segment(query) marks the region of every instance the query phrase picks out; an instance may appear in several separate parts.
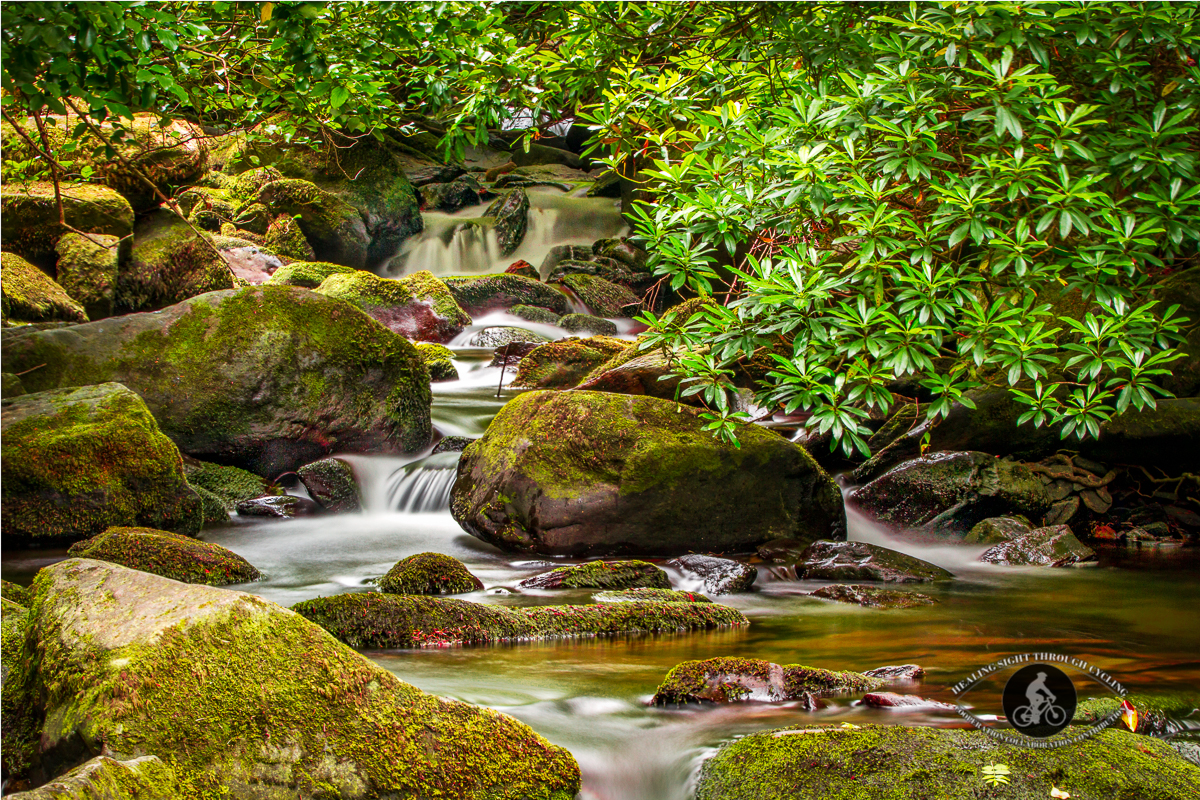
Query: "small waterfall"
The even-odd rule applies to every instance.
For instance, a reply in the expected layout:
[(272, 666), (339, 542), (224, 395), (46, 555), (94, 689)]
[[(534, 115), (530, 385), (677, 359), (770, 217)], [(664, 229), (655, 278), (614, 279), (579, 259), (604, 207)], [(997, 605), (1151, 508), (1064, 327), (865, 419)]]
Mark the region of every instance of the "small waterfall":
[(456, 469), (460, 453), (450, 452), (436, 454), (397, 468), (389, 477), (386, 493), (387, 508), (392, 511), (416, 513), (445, 511), (449, 509), (451, 489), (456, 476)]
[(425, 214), (425, 231), (406, 245), (388, 266), (387, 274), (406, 274), (426, 269), (438, 275), (485, 273), (491, 271), (492, 265), (501, 259), (498, 237), (491, 225), (481, 222), (476, 218), (464, 218), (449, 214), (431, 212)]

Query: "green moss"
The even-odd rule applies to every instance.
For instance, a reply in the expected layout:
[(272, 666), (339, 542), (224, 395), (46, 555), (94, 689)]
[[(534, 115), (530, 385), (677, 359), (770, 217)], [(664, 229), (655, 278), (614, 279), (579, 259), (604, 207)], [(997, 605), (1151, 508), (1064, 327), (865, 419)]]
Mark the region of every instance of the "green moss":
[(192, 792), (195, 788), (180, 780), (173, 767), (154, 756), (144, 756), (126, 761), (120, 761), (104, 756), (97, 756), (40, 787), (15, 795), (22, 800), (95, 800), (100, 797), (106, 800), (173, 800), (184, 797), (207, 800), (212, 795)]
[(283, 266), (276, 270), (265, 283), (269, 285), (289, 285), (315, 289), (328, 277), (335, 274), (352, 274), (357, 271), (353, 268), (327, 262), (297, 261)]
[(571, 606), (506, 607), (477, 604), (461, 600), (425, 597), (360, 593), (310, 600), (298, 604), (292, 609), (326, 629), (342, 641), (358, 648), (395, 648), (477, 644), (556, 638), (586, 637), (635, 633), (671, 633), (750, 624), (739, 611), (715, 604), (646, 602)]
[(9, 601), (21, 607), (28, 608), (32, 601), (32, 596), (28, 588), (19, 585), (6, 580), (0, 580), (0, 596)]
[(70, 322), (87, 322), (87, 316), (82, 306), (66, 293), (62, 287), (39, 269), (15, 253), (3, 252), (0, 256), (0, 310), (5, 320), (25, 322), (65, 321)]
[(305, 262), (312, 262), (315, 257), (313, 248), (309, 243), (297, 221), (290, 216), (280, 215), (266, 227), (264, 238), (264, 246), (279, 255), (287, 258)]
[(539, 281), (519, 275), (501, 273), (479, 276), (448, 277), (444, 282), (459, 304), (467, 313), (477, 316), (493, 310), (506, 309), (516, 305), (538, 307), (550, 310), (560, 316), (569, 312), (568, 299), (563, 293)]
[(665, 572), (654, 565), (644, 561), (631, 560), (627, 561), (598, 561), (558, 568), (522, 581), (520, 585), (525, 588), (556, 589), (590, 588), (595, 589), (626, 589), (639, 588), (670, 589), (670, 582)]
[(577, 333), (584, 332), (599, 335), (616, 336), (618, 332), (617, 325), (609, 320), (585, 314), (569, 314), (562, 317), (558, 322), (559, 326), (568, 331)]
[(454, 352), (444, 345), (433, 343), (420, 343), (415, 346), (421, 358), (427, 364), (434, 361), (450, 360), (454, 358)]
[(228, 179), (228, 190), (231, 195), (244, 203), (249, 203), (257, 197), (262, 187), (274, 181), (283, 179), (284, 175), (278, 170), (272, 167), (262, 167), (245, 171)]
[(445, 285), (426, 270), (394, 280), (380, 278), (367, 271), (331, 275), (316, 289), (317, 293), (349, 302), (393, 330), (412, 339), (448, 341), (471, 322), (471, 318), (457, 303)]
[(256, 580), (260, 577), (258, 570), (232, 551), (218, 545), (198, 541), (181, 535), (149, 528), (113, 527), (96, 536), (74, 544), (68, 551), (70, 556), (102, 560), (187, 583), (219, 586)]
[(417, 351), (428, 370), (432, 381), (436, 382), (458, 380), (459, 376), (457, 370), (452, 360), (454, 356), (453, 351), (443, 345), (432, 343), (417, 343), (416, 347)]
[(496, 219), (495, 228), (500, 246), (501, 255), (506, 256), (512, 253), (520, 244), (526, 234), (530, 204), (526, 191), (518, 188), (505, 193), (490, 204), (482, 216)]
[[(55, 261), (55, 242), (69, 230), (60, 223), (53, 183), (6, 183), (0, 189), (0, 211), (4, 219), (4, 248), (47, 266)], [(134, 213), (128, 202), (117, 192), (97, 184), (65, 183), (60, 185), (64, 214), (67, 226), (87, 233), (126, 237), (133, 231)]]
[(32, 595), (24, 589), (25, 604), (19, 604), (10, 599), (8, 585), (4, 596), (0, 600), (0, 673), (3, 683), (0, 689), (0, 757), (6, 782), (27, 772), (36, 759), (39, 742), (38, 718), (27, 682), (29, 657), (25, 647), (28, 616), (28, 607), (32, 602)]
[(553, 325), (558, 323), (561, 318), (560, 315), (545, 308), (520, 304), (513, 306), (509, 309), (511, 313), (523, 319), (533, 322)]
[(188, 459), (184, 464), (184, 470), (190, 485), (206, 491), (217, 497), (226, 513), (234, 511), (238, 503), (263, 496), (277, 496), (285, 493), (279, 486), (255, 474), (239, 468)]
[(80, 539), (95, 535), (113, 525), (139, 524), (195, 534), (203, 521), (200, 501), (184, 477), (181, 455), (175, 445), (162, 434), (141, 398), (118, 383), (36, 393), (7, 401), (2, 439), (2, 515), (5, 535), (33, 540)]
[[(1200, 768), (1179, 757), (1168, 743), (1140, 738), (1110, 729), (1073, 746), (1049, 750), (1028, 749), (995, 742), (980, 731), (868, 725), (847, 729), (810, 725), (755, 733), (727, 744), (703, 766), (697, 788), (696, 800), (910, 800), (966, 797), (988, 793), (1013, 800), (1042, 800), (1054, 786), (1076, 797), (1118, 800), (1181, 800), (1195, 797), (1195, 787), (1200, 781)], [(1008, 765), (1011, 783), (991, 791), (984, 786), (981, 769), (990, 764)]]
[(0, 398), (8, 398), (15, 397), (26, 394), (24, 387), (19, 377), (13, 373), (5, 372), (0, 373)]
[(228, 523), (230, 516), (223, 499), (214, 493), (204, 488), (192, 485), (192, 489), (201, 500), (204, 525)]
[(840, 672), (798, 665), (779, 666), (764, 660), (733, 657), (718, 657), (709, 659), (683, 662), (672, 669), (657, 689), (653, 700), (654, 704), (684, 704), (694, 702), (735, 702), (747, 699), (769, 700), (777, 702), (842, 693), (870, 691), (884, 685), (884, 681), (854, 672)]
[(216, 251), (212, 242), (197, 236), (194, 230), (170, 211), (160, 209), (140, 220), (136, 229), (130, 263), (121, 269), (118, 275), (115, 303), (116, 310), (121, 313), (162, 308), (204, 293), (234, 287), (235, 279), (227, 263)]
[(629, 346), (624, 340), (601, 336), (595, 336), (583, 339), (575, 337), (541, 345), (526, 355), (519, 364), (513, 385), (532, 388), (567, 388), (578, 385), (592, 370)]
[(483, 589), (483, 583), (458, 560), (443, 554), (428, 552), (410, 556), (396, 563), (379, 581), (380, 590), (385, 593), (403, 595), (430, 595), (467, 593)]
[(95, 235), (87, 236), (68, 232), (58, 242), (55, 248), (58, 255), (57, 268), (58, 282), (69, 296), (83, 307), (89, 320), (103, 319), (112, 315), (122, 248), (130, 241), (122, 242), (114, 236)]
[(565, 275), (562, 279), (562, 283), (570, 288), (583, 303), (596, 314), (603, 317), (615, 317), (628, 316), (626, 309), (639, 303), (641, 299), (626, 287), (610, 282), (599, 276), (575, 273)]
[(315, 253), (309, 260), (329, 261), (360, 269), (367, 267), (370, 238), (359, 211), (335, 195), (321, 189), (309, 181), (285, 178), (267, 184), (261, 188), (258, 199), (267, 206), (273, 215), (297, 219), (304, 237)]
[(697, 593), (666, 589), (640, 587), (628, 589), (601, 592), (593, 595), (593, 600), (598, 603), (641, 602), (678, 602), (711, 603), (710, 599), (704, 595)]
[[(1161, 694), (1150, 694), (1138, 693), (1129, 695), (1125, 698), (1133, 705), (1138, 714), (1137, 734), (1159, 735), (1177, 730), (1181, 721), (1187, 719), (1194, 720), (1200, 707), (1200, 692), (1176, 692)], [(1098, 698), (1087, 698), (1078, 704), (1073, 722), (1077, 724), (1090, 724), (1109, 717), (1121, 708), (1121, 698), (1106, 696)], [(1120, 721), (1117, 726), (1122, 727)]]

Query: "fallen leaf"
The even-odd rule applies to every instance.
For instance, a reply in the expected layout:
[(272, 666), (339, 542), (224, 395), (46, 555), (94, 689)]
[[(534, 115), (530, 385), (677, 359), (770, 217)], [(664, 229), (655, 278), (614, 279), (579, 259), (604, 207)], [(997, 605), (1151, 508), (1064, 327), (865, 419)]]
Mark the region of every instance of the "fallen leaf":
[(1054, 798), (1059, 798), (1066, 799), (1071, 797), (1070, 793), (1059, 789), (1053, 786), (1049, 795)]

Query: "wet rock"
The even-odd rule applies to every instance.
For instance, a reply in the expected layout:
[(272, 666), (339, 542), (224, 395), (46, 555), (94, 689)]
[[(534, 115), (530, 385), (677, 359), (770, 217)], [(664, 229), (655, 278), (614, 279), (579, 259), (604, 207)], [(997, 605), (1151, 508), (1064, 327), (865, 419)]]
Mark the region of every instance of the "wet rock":
[(980, 556), (980, 561), (988, 563), (1013, 566), (1027, 566), (1032, 565), (1056, 567), (1068, 566), (1074, 563), (1094, 561), (1096, 556), (1093, 550), (1080, 542), (1066, 524), (1035, 529), (1021, 536), (1002, 543), (988, 550)]
[(615, 172), (607, 171), (598, 178), (587, 191), (587, 197), (595, 197), (618, 198), (621, 196), (621, 187), (620, 178)]
[(3, 431), (0, 490), (4, 536), (33, 541), (62, 539), (77, 540), (91, 537), (114, 525), (141, 525), (190, 534), (199, 532), (203, 517), (200, 499), (187, 483), (179, 450), (161, 431), (141, 398), (121, 384), (105, 383), (97, 385), (38, 392), (4, 400), (0, 417)]
[(845, 535), (844, 513), (838, 487), (802, 448), (763, 428), (747, 424), (738, 427), (740, 449), (719, 441), (706, 431), (698, 412), (656, 398), (579, 392), (527, 392), (516, 397), (503, 408), (482, 437), (464, 451), (452, 495), (452, 514), (465, 530), (506, 550), (580, 556), (626, 552), (671, 555), (701, 548), (715, 552), (744, 552), (782, 535), (805, 539)]
[(606, 280), (597, 276), (574, 273), (565, 275), (560, 282), (571, 289), (575, 294), (594, 314), (604, 317), (618, 317), (627, 316), (626, 309), (630, 306), (635, 306), (640, 303), (640, 298), (626, 287)]
[(278, 485), (255, 474), (239, 468), (208, 463), (189, 458), (184, 460), (184, 471), (190, 484), (194, 487), (211, 493), (219, 499), (226, 511), (234, 511), (238, 503), (267, 495), (280, 495), (284, 492)]
[(518, 247), (525, 236), (528, 224), (529, 204), (528, 196), (523, 189), (515, 188), (503, 194), (489, 205), (483, 216), (495, 220), (495, 229), (500, 246), (500, 255), (505, 256), (509, 255)]
[(595, 336), (586, 338), (571, 337), (542, 345), (531, 351), (522, 359), (512, 385), (522, 387), (543, 389), (554, 388), (569, 388), (577, 385), (591, 371), (628, 347), (630, 343), (611, 337)]
[(134, 218), (133, 211), (126, 199), (112, 189), (93, 184), (60, 183), (63, 209), (67, 227), (62, 226), (52, 183), (35, 182), (5, 183), (0, 188), (0, 212), (4, 220), (4, 249), (46, 268), (52, 268), (56, 259), (55, 245), (72, 228), (76, 231), (120, 238), (129, 236), (133, 232)]
[(608, 238), (595, 241), (591, 248), (594, 255), (616, 259), (636, 271), (643, 271), (647, 270), (648, 252), (632, 244), (625, 238)]
[(518, 586), (525, 589), (576, 589), (581, 588), (610, 589), (647, 588), (670, 589), (670, 582), (665, 572), (652, 564), (641, 561), (597, 561), (584, 564), (561, 567), (521, 581)]
[(443, 283), (426, 270), (410, 274), (400, 279), (382, 279), (365, 270), (328, 276), (314, 292), (345, 301), (355, 306), (391, 330), (409, 339), (442, 343), (450, 341), (471, 323), (471, 317), (458, 305), (453, 296)]
[(621, 284), (637, 292), (634, 287), (644, 288), (655, 280), (650, 273), (634, 273), (625, 265), (613, 259), (600, 256), (591, 255), (584, 259), (565, 259), (559, 262), (551, 269), (546, 278), (547, 282), (561, 282), (568, 275), (578, 274), (596, 276), (613, 283)]
[(534, 143), (530, 143), (527, 151), (521, 146), (514, 148), (512, 155), (512, 162), (518, 166), (525, 166), (549, 164), (557, 164), (569, 167), (573, 169), (584, 169), (584, 164), (580, 156), (567, 150)]
[(35, 266), (14, 253), (0, 253), (0, 313), (5, 322), (39, 322), (60, 321), (78, 323), (87, 322), (87, 317), (83, 307), (76, 301), (56, 282)]
[(835, 584), (815, 590), (812, 595), (821, 598), (873, 608), (890, 609), (901, 609), (936, 604), (935, 600), (927, 595), (910, 592), (905, 592), (858, 584)]
[(328, 277), (335, 274), (353, 274), (357, 271), (353, 268), (327, 262), (296, 261), (282, 266), (275, 270), (266, 282), (270, 285), (287, 285), (315, 289)]
[(164, 432), (185, 452), (194, 457), (241, 466), (271, 477), (336, 452), (401, 452), (422, 449), (431, 439), (429, 375), (412, 345), (348, 304), (297, 287), (263, 286), (206, 294), (154, 314), (129, 315), (99, 322), (43, 331), (14, 331), (4, 340), (5, 366), (19, 372), (43, 365), (23, 378), (26, 388), (36, 391), (81, 383), (118, 380), (140, 395)]
[(447, 183), (427, 183), (420, 188), (420, 194), (425, 209), (453, 212), (469, 206), (479, 204), (485, 191), (476, 179), (469, 175), (462, 175)]
[(585, 333), (594, 335), (615, 336), (619, 332), (616, 324), (609, 320), (585, 314), (569, 314), (562, 317), (557, 323), (562, 328), (573, 333)]
[(121, 761), (102, 755), (91, 759), (61, 776), (32, 790), (5, 794), (13, 800), (173, 800), (184, 795), (184, 791), (173, 769), (155, 756), (149, 755)]
[(869, 707), (878, 708), (919, 710), (943, 710), (956, 711), (958, 706), (913, 695), (905, 695), (889, 692), (874, 692), (863, 695), (862, 704)]
[(337, 458), (327, 458), (306, 465), (296, 470), (310, 496), (325, 510), (336, 513), (352, 512), (361, 510), (361, 500), (359, 490), (352, 467), (344, 460)]
[(183, 535), (149, 528), (111, 527), (99, 535), (72, 545), (68, 552), (70, 556), (106, 561), (186, 583), (220, 586), (257, 580), (260, 572), (239, 555), (219, 545), (198, 541)]
[(419, 355), (429, 372), (431, 381), (438, 382), (458, 380), (459, 376), (453, 361), (454, 353), (444, 346), (436, 343), (417, 343), (416, 348)]
[(478, 277), (446, 278), (445, 283), (461, 307), (470, 315), (479, 316), (495, 310), (505, 310), (516, 305), (534, 306), (547, 309), (561, 315), (568, 313), (569, 307), (566, 296), (556, 289), (533, 279), (511, 274), (501, 274)]
[(844, 542), (823, 540), (811, 543), (802, 554), (796, 569), (797, 577), (813, 580), (861, 580), (902, 583), (925, 582), (951, 579), (953, 575), (944, 569), (908, 555), (864, 542)]
[(506, 269), (504, 273), (518, 275), (536, 280), (540, 278), (537, 269), (526, 261), (522, 260), (518, 260), (509, 265)]
[(702, 581), (705, 590), (711, 594), (717, 595), (750, 591), (757, 577), (757, 569), (733, 560), (709, 555), (689, 554), (667, 561), (664, 566), (678, 570), (685, 578)]
[(749, 625), (745, 617), (734, 609), (719, 604), (662, 602), (612, 603), (572, 606), (507, 607), (481, 604), (449, 598), (356, 593), (305, 601), (293, 606), (293, 610), (326, 629), (341, 641), (357, 648), (400, 648), (479, 644), (571, 637), (589, 637), (634, 633), (674, 633)]
[(968, 797), (980, 787), (980, 769), (991, 764), (1008, 764), (1011, 782), (1002, 789), (1006, 797), (1045, 798), (1050, 784), (1086, 797), (1153, 797), (1169, 800), (1191, 798), (1200, 776), (1200, 768), (1186, 761), (1165, 742), (1136, 738), (1111, 728), (1067, 748), (1031, 749), (996, 742), (981, 731), (924, 727), (864, 725), (848, 728), (807, 724), (800, 726), (750, 734), (723, 746), (701, 769), (696, 792), (697, 800), (747, 800), (782, 796), (794, 800), (852, 800), (896, 796), (897, 787), (918, 786), (925, 797)]
[(56, 271), (58, 282), (66, 293), (84, 308), (88, 319), (93, 321), (111, 316), (114, 312), (114, 303), (120, 259), (127, 257), (133, 241), (129, 238), (123, 242), (115, 236), (92, 235), (86, 236), (74, 233), (66, 233), (55, 246), (58, 258)]
[(867, 676), (881, 679), (890, 682), (915, 681), (923, 677), (925, 673), (924, 669), (918, 665), (910, 664), (906, 665), (886, 666), (866, 671), (862, 674)]
[(757, 555), (765, 561), (780, 564), (793, 564), (801, 560), (803, 553), (811, 542), (787, 538), (781, 538), (765, 542), (756, 549)]
[(433, 449), (431, 454), (437, 454), (447, 452), (461, 452), (475, 440), (471, 437), (459, 436), (448, 436), (441, 439)]
[(391, 594), (412, 595), (433, 595), (466, 593), (484, 589), (482, 582), (475, 576), (458, 560), (446, 555), (428, 552), (410, 556), (396, 563), (379, 581), (380, 591)]
[[(663, 350), (659, 348), (638, 352), (636, 343), (592, 369), (579, 385), (579, 389), (675, 399), (681, 378), (668, 376), (674, 369)], [(681, 403), (700, 406), (700, 398), (691, 396), (679, 398)]]
[(973, 526), (964, 538), (964, 542), (970, 544), (986, 544), (990, 545), (1006, 542), (1025, 535), (1030, 532), (1033, 528), (1029, 521), (1022, 517), (1005, 516), (985, 519)]
[(315, 502), (306, 498), (288, 495), (270, 495), (240, 502), (236, 505), (236, 511), (239, 516), (252, 516), (290, 519), (299, 516), (307, 516), (319, 513), (320, 507)]
[(963, 453), (941, 453), (908, 461), (851, 494), (851, 500), (869, 516), (902, 528), (904, 535), (917, 538), (961, 540), (973, 526), (984, 519), (1016, 513), (1035, 519), (1041, 518), (1051, 505), (1045, 486), (1034, 471), (1024, 464), (999, 459), (986, 453), (967, 452)]
[(539, 274), (549, 276), (557, 265), (565, 261), (586, 261), (592, 257), (592, 249), (586, 246), (572, 245), (558, 245), (549, 249), (538, 270)]
[(559, 314), (544, 308), (522, 305), (518, 304), (511, 307), (510, 312), (516, 316), (531, 322), (554, 325), (558, 324), (561, 318)]
[(652, 704), (721, 703), (749, 701), (778, 702), (797, 700), (807, 701), (808, 708), (814, 708), (813, 697), (847, 692), (859, 692), (876, 688), (884, 682), (853, 672), (838, 672), (799, 665), (782, 666), (764, 660), (728, 657), (719, 657), (703, 660), (683, 662), (672, 669), (658, 688), (652, 700)]
[(572, 797), (579, 789), (578, 769), (572, 757), (509, 716), (420, 692), (341, 644), (303, 618), (247, 593), (184, 584), (99, 561), (71, 559), (44, 569), (35, 582), (38, 599), (28, 623), (30, 645), (54, 657), (40, 658), (28, 683), (47, 705), (39, 742), (41, 763), (51, 771), (71, 765), (83, 741), (103, 741), (105, 753), (119, 759), (150, 751), (169, 757), (178, 769), (221, 794), (312, 799), (334, 795), (345, 798), (452, 792), (454, 797), (495, 800), (505, 797)]
[(667, 589), (641, 587), (635, 588), (601, 592), (593, 595), (593, 600), (598, 603), (639, 602), (675, 602), (708, 603), (712, 602), (707, 596), (697, 593)]
[(546, 337), (522, 328), (507, 326), (497, 326), (483, 329), (472, 335), (468, 342), (468, 346), (483, 348), (496, 348), (516, 342), (543, 343), (551, 341)]

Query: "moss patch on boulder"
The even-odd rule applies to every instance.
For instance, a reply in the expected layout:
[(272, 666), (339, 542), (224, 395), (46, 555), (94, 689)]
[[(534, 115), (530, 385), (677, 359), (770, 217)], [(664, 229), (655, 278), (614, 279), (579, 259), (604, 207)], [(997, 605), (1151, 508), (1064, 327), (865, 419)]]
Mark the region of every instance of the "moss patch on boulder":
[(600, 561), (561, 567), (524, 580), (518, 585), (522, 588), (543, 589), (623, 589), (642, 588), (671, 589), (670, 582), (666, 573), (654, 565), (643, 561)]
[(531, 322), (554, 325), (559, 323), (562, 317), (558, 314), (545, 308), (518, 304), (511, 307), (509, 311), (516, 316)]
[(457, 380), (459, 376), (453, 361), (453, 351), (443, 345), (434, 343), (417, 343), (416, 348), (421, 359), (428, 369), (431, 381), (436, 382)]
[(58, 282), (66, 293), (84, 308), (89, 320), (102, 319), (113, 315), (117, 282), (124, 245), (116, 237), (100, 235), (85, 236), (67, 232), (56, 244)]
[(573, 337), (541, 345), (521, 359), (513, 385), (537, 389), (568, 388), (578, 385), (592, 370), (629, 346), (629, 342), (605, 336), (595, 336), (583, 339)]
[[(50, 268), (56, 260), (55, 245), (69, 230), (60, 223), (53, 183), (6, 183), (0, 189), (0, 208), (4, 221), (4, 248)], [(108, 235), (119, 238), (129, 236), (134, 229), (134, 213), (126, 199), (111, 189), (96, 184), (62, 183), (60, 187), (66, 225), (84, 233)]]
[(190, 484), (196, 488), (202, 488), (217, 497), (226, 511), (232, 512), (240, 502), (268, 495), (282, 495), (283, 491), (280, 487), (258, 475), (236, 467), (219, 465), (187, 458), (184, 463), (184, 470)]
[(354, 268), (328, 262), (297, 261), (285, 265), (276, 270), (266, 282), (267, 285), (287, 285), (315, 289), (328, 277), (335, 274), (352, 274), (357, 271)]
[(366, 269), (371, 238), (359, 211), (337, 196), (321, 189), (309, 181), (296, 179), (282, 179), (263, 185), (257, 198), (274, 214), (297, 219), (304, 237), (311, 246), (314, 255), (309, 260), (329, 261), (358, 269)]
[(462, 600), (406, 595), (359, 593), (303, 601), (292, 609), (321, 626), (342, 641), (356, 648), (397, 648), (481, 644), (540, 639), (590, 637), (634, 633), (676, 633), (750, 624), (739, 611), (715, 604), (647, 602), (569, 606), (508, 607), (478, 604)]
[(87, 317), (83, 307), (75, 300), (56, 282), (34, 265), (15, 253), (3, 252), (0, 256), (0, 311), (4, 320), (10, 322), (47, 322), (51, 321), (86, 322)]
[(562, 279), (562, 283), (571, 289), (582, 302), (595, 314), (602, 317), (617, 317), (628, 316), (627, 309), (640, 304), (640, 298), (626, 287), (609, 281), (599, 276), (575, 273), (565, 275)]
[(7, 794), (13, 800), (176, 800), (176, 798), (194, 796), (179, 780), (173, 768), (155, 756), (148, 755), (121, 761), (102, 755), (92, 759), (34, 790)]
[(119, 383), (44, 391), (5, 401), (2, 412), (2, 515), (4, 536), (27, 541), (79, 540), (93, 536), (113, 525), (142, 525), (190, 534), (198, 533), (202, 522), (201, 501), (187, 483), (179, 450), (161, 431), (140, 397)]
[(536, 280), (518, 275), (501, 273), (492, 275), (451, 277), (445, 279), (445, 283), (459, 304), (469, 315), (478, 316), (490, 311), (507, 309), (517, 305), (531, 306), (549, 310), (561, 316), (569, 312), (569, 305), (566, 295), (554, 288)]
[(72, 545), (68, 552), (70, 556), (106, 561), (186, 583), (220, 586), (257, 580), (260, 576), (258, 570), (237, 554), (219, 545), (199, 541), (182, 535), (150, 528), (126, 527), (111, 527), (99, 535)]
[(483, 589), (483, 583), (458, 560), (443, 554), (428, 552), (410, 556), (396, 563), (379, 581), (380, 590), (385, 593), (404, 595), (434, 595), (467, 593)]
[(384, 279), (365, 271), (333, 274), (326, 278), (315, 291), (320, 294), (348, 302), (366, 313), (390, 329), (410, 339), (437, 342), (448, 342), (472, 322), (471, 317), (461, 308), (445, 285), (425, 269), (396, 280)]
[(267, 227), (264, 233), (264, 246), (285, 257), (300, 261), (312, 262), (315, 258), (315, 251), (308, 241), (297, 220), (290, 216), (280, 215), (273, 220)]
[(156, 211), (139, 220), (135, 230), (131, 257), (128, 264), (121, 267), (118, 274), (115, 302), (115, 309), (121, 313), (160, 309), (201, 294), (235, 287), (235, 279), (230, 267), (211, 242), (197, 236), (194, 230), (173, 213), (164, 209)]
[(6, 580), (0, 580), (0, 596), (9, 601), (25, 608), (28, 608), (32, 600), (32, 596), (28, 587), (24, 587)]
[(568, 314), (559, 319), (557, 325), (572, 333), (585, 333), (608, 336), (616, 336), (618, 332), (617, 325), (609, 320), (585, 314)]
[(5, 372), (0, 374), (0, 398), (9, 398), (27, 394), (19, 377), (13, 373)]
[[(1160, 735), (1179, 732), (1187, 724), (1185, 720), (1194, 721), (1200, 713), (1200, 694), (1194, 690), (1161, 694), (1134, 693), (1125, 697), (1139, 713), (1136, 733), (1144, 735)], [(1120, 710), (1122, 698), (1110, 696), (1080, 700), (1076, 710), (1073, 722), (1079, 724), (1091, 724), (1107, 718)], [(1117, 722), (1118, 728), (1123, 728), (1122, 723)]]
[(672, 669), (657, 689), (652, 702), (656, 704), (719, 703), (747, 701), (782, 702), (840, 693), (871, 691), (884, 685), (886, 681), (855, 672), (841, 672), (798, 665), (781, 666), (764, 660), (732, 657), (718, 657), (709, 659), (683, 662)]
[(643, 602), (679, 602), (708, 603), (713, 602), (703, 594), (669, 589), (641, 587), (637, 588), (600, 592), (592, 596), (593, 600), (598, 603)]

